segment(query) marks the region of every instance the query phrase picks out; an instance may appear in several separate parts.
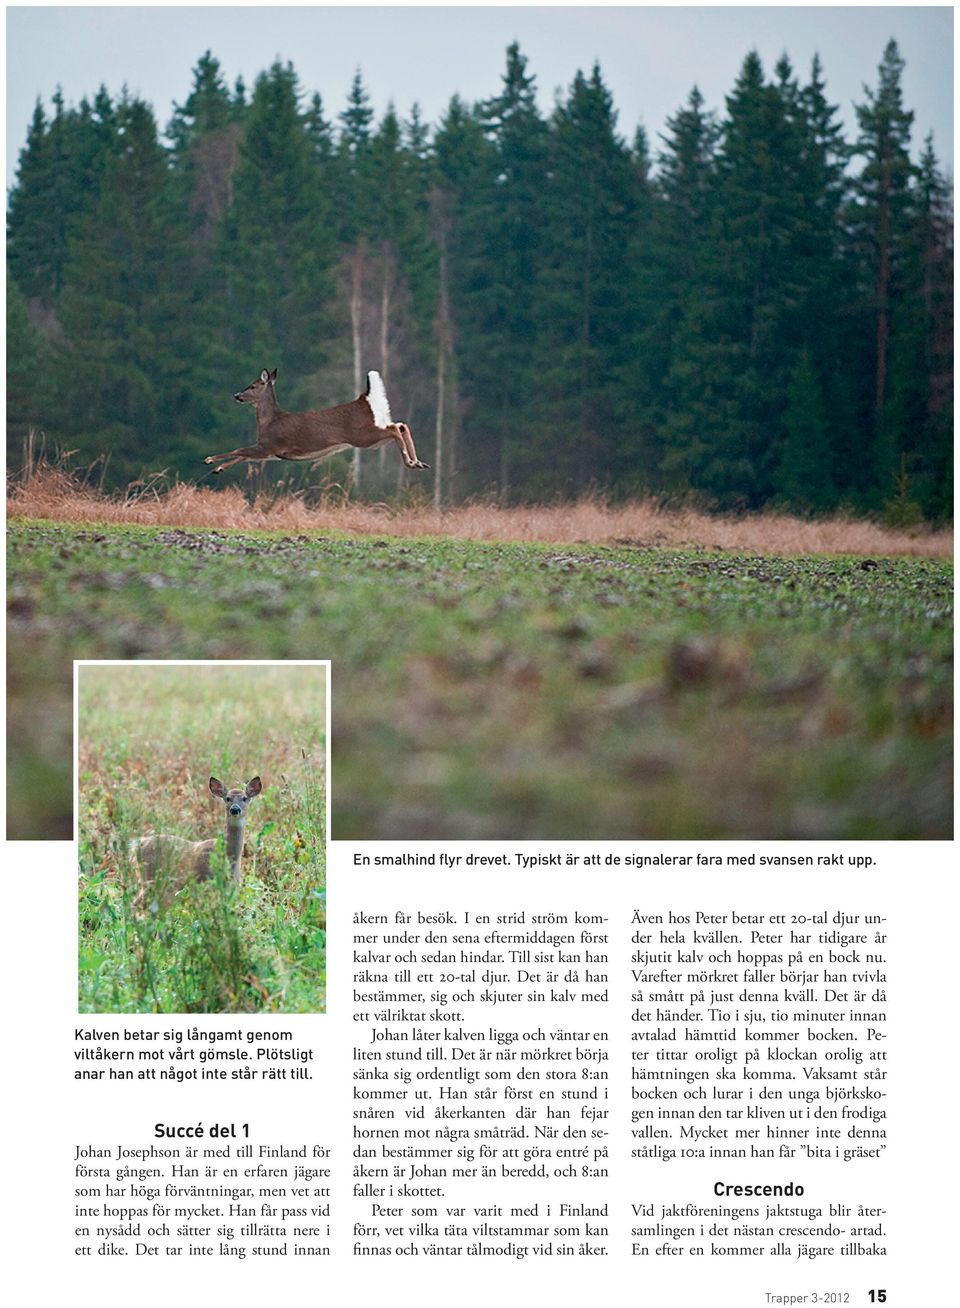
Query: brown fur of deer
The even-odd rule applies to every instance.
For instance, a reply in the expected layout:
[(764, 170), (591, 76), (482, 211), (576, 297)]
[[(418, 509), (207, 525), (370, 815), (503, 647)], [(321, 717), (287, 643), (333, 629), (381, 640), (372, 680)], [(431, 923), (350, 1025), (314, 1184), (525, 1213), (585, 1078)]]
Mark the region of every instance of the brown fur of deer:
[(407, 468), (425, 469), (429, 466), (418, 459), (408, 424), (393, 421), (382, 380), (376, 371), (368, 371), (366, 392), (353, 401), (322, 410), (293, 413), (282, 410), (276, 401), (275, 387), (277, 372), (275, 368), (271, 373), (264, 369), (257, 380), (233, 397), (239, 403), (251, 403), (256, 409), (257, 441), (253, 446), (237, 448), (224, 454), (207, 456), (203, 462), (216, 465), (212, 471), (217, 474), (242, 461), (284, 460), (315, 461), (348, 449), (372, 449), (395, 441)]
[[(213, 874), (212, 860), (218, 845), (217, 838), (194, 841), (169, 834), (157, 834), (135, 838), (128, 843), (130, 856), (137, 866), (140, 879), (139, 902), (144, 902), (150, 889), (155, 889), (165, 903), (190, 883), (209, 880)], [(225, 847), (231, 875), (235, 883), (239, 885), (244, 838), (244, 829), (248, 803), (263, 790), (260, 778), (256, 776), (243, 787), (228, 790), (221, 781), (211, 776), (209, 782), (210, 793), (223, 801), (226, 809)]]

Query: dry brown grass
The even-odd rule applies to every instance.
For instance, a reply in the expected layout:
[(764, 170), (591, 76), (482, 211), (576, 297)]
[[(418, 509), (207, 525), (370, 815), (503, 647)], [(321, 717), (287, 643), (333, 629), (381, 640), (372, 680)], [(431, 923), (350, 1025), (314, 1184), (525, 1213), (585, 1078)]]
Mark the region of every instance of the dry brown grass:
[(781, 554), (831, 554), (951, 557), (953, 552), (953, 530), (893, 529), (868, 520), (842, 517), (809, 520), (782, 514), (714, 515), (695, 509), (667, 509), (648, 499), (613, 505), (593, 496), (568, 504), (503, 508), (487, 503), (473, 503), (442, 510), (427, 505), (404, 507), (330, 500), (314, 505), (298, 494), (260, 495), (250, 503), (237, 485), (216, 490), (178, 483), (166, 489), (136, 488), (112, 496), (83, 483), (62, 468), (41, 466), (26, 480), (11, 484), (7, 502), (8, 517), (42, 519), (79, 524), (123, 524), (218, 529), (264, 529), (302, 533), (334, 531), (391, 536), (443, 536), (471, 540), (559, 543), (626, 543), (652, 546), (699, 547)]

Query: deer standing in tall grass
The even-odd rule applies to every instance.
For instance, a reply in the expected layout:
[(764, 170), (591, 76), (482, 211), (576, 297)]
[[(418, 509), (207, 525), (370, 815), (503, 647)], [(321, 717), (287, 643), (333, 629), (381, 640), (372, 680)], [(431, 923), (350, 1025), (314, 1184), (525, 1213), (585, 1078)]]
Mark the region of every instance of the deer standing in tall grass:
[[(209, 880), (213, 874), (212, 859), (219, 841), (215, 838), (193, 841), (174, 835), (156, 834), (132, 839), (129, 843), (129, 851), (139, 868), (141, 883), (140, 899), (144, 897), (147, 890), (155, 886), (165, 900), (192, 882)], [(226, 853), (233, 882), (239, 884), (248, 803), (263, 790), (261, 780), (257, 775), (242, 788), (227, 789), (221, 781), (211, 775), (209, 782), (210, 793), (224, 802), (226, 811)]]
[(233, 397), (237, 402), (253, 404), (256, 410), (257, 440), (255, 445), (238, 448), (222, 455), (207, 456), (203, 462), (216, 465), (212, 471), (217, 474), (241, 461), (274, 459), (308, 461), (321, 459), (350, 448), (371, 449), (395, 441), (407, 468), (425, 469), (429, 466), (418, 459), (408, 424), (393, 421), (382, 378), (376, 371), (368, 371), (366, 392), (353, 401), (322, 410), (293, 413), (281, 410), (274, 395), (277, 372), (275, 368), (271, 373), (263, 369), (258, 379)]

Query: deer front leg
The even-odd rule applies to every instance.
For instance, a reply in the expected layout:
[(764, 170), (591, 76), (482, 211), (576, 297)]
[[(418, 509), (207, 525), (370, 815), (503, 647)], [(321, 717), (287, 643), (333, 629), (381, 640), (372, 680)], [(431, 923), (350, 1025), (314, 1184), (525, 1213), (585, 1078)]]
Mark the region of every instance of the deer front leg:
[(401, 422), (393, 424), (396, 434), (395, 438), (399, 446), (404, 462), (407, 467), (419, 469), (429, 469), (428, 465), (418, 459), (415, 448), (409, 428), (406, 424)]
[(264, 459), (268, 456), (258, 447), (246, 447), (233, 450), (222, 455), (208, 456), (203, 460), (205, 464), (217, 463), (219, 465), (213, 469), (214, 474), (217, 474), (241, 461), (253, 459)]

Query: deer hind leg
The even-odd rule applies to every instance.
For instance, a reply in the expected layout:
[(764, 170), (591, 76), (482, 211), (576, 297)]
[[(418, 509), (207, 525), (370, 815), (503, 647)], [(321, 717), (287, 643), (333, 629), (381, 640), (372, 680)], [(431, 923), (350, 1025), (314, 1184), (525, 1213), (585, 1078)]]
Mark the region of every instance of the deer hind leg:
[(425, 464), (418, 458), (409, 428), (404, 422), (391, 424), (403, 459), (407, 467), (419, 469), (428, 469), (429, 465)]

